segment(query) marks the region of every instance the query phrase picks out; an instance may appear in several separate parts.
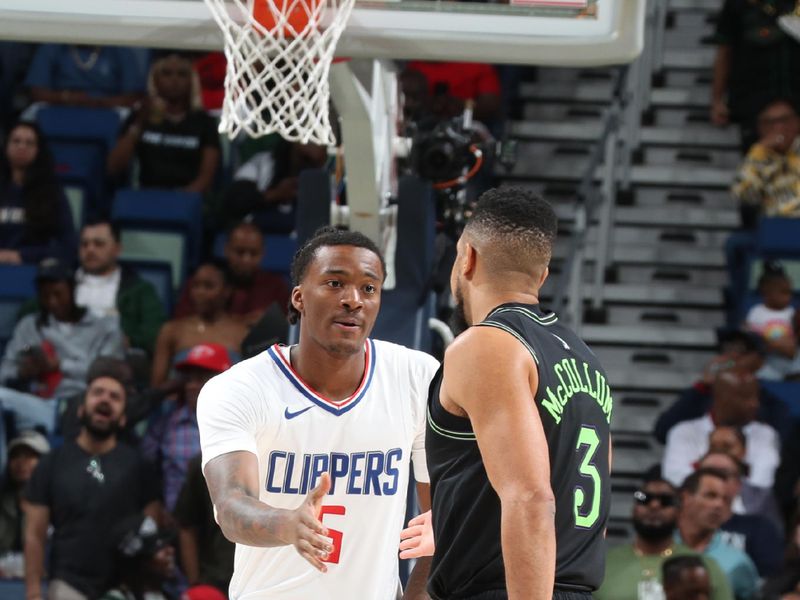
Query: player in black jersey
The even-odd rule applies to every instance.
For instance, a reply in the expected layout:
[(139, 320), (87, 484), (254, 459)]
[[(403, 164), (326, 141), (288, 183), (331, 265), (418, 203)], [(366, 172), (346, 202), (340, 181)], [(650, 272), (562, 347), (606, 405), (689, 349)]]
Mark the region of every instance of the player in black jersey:
[(601, 583), (604, 571), (604, 533), (610, 501), (609, 481), (611, 395), (604, 372), (594, 355), (574, 333), (562, 325), (555, 314), (540, 310), (537, 295), (547, 276), (557, 221), (552, 208), (541, 198), (524, 190), (505, 188), (483, 193), (458, 243), (451, 284), (458, 312), (470, 327), (448, 348), (443, 365), (430, 387), (426, 450), (431, 480), (435, 549), (428, 590), (433, 599), (514, 599), (587, 598)]

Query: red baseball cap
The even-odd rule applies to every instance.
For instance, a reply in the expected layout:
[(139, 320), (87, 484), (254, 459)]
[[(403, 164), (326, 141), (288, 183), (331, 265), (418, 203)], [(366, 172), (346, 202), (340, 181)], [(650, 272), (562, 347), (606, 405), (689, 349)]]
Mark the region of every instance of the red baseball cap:
[(175, 369), (180, 370), (192, 367), (202, 368), (217, 373), (221, 373), (231, 367), (231, 360), (227, 350), (223, 345), (214, 343), (196, 345), (191, 348), (185, 358), (175, 365)]
[(183, 600), (227, 600), (225, 594), (215, 587), (208, 585), (195, 585), (184, 592), (181, 598)]

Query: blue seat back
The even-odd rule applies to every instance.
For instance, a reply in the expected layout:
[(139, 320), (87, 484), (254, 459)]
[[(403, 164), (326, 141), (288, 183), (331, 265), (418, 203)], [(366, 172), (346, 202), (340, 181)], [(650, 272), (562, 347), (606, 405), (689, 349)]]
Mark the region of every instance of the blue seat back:
[(788, 406), (790, 415), (795, 419), (800, 418), (800, 382), (788, 381), (774, 381), (760, 380), (761, 386), (776, 396)]
[(37, 268), (32, 265), (9, 265), (1, 264), (0, 269), (0, 346), (4, 347), (11, 336), (18, 320), (18, 313), (21, 306), (25, 301), (36, 295), (35, 279)]
[(127, 254), (128, 258), (154, 260), (166, 258), (160, 254), (166, 246), (174, 253), (176, 243), (181, 246), (179, 261), (172, 257), (172, 261), (177, 267), (178, 272), (173, 274), (173, 281), (177, 287), (185, 278), (189, 269), (198, 263), (200, 254), (202, 230), (202, 198), (200, 194), (158, 189), (136, 190), (128, 189), (116, 193), (112, 208), (112, 219), (121, 229), (123, 240), (123, 253), (125, 254), (126, 236), (130, 242), (140, 244), (135, 253)]
[(36, 121), (49, 141), (82, 141), (98, 144), (105, 154), (115, 145), (119, 132), (121, 123), (120, 116), (116, 110), (107, 108), (95, 108), (51, 105), (43, 107), (36, 113)]
[(800, 257), (800, 219), (790, 218), (763, 218), (759, 223), (757, 234), (757, 254), (763, 258), (779, 258)]

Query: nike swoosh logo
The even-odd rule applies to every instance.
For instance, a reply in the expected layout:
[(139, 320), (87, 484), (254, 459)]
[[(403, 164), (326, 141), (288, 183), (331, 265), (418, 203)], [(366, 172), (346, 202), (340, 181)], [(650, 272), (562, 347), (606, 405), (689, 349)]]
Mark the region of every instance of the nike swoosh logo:
[(290, 420), (306, 412), (312, 408), (314, 408), (310, 406), (299, 411), (291, 412), (288, 407), (285, 410), (284, 415), (287, 420)]

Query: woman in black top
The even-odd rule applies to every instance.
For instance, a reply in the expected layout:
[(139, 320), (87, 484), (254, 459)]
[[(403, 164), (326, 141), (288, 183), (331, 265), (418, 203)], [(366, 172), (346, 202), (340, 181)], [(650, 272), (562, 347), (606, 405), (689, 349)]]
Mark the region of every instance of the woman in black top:
[(151, 67), (148, 84), (148, 96), (123, 127), (123, 132), (108, 159), (108, 172), (113, 177), (119, 177), (128, 171), (134, 159), (138, 161), (140, 186), (144, 188), (162, 188), (204, 193), (212, 187), (219, 160), (219, 138), (215, 122), (202, 108), (198, 78), (189, 59), (177, 53), (170, 53), (156, 60)]
[(0, 263), (12, 264), (35, 263), (46, 257), (60, 257), (69, 260), (75, 255), (77, 246), (74, 225), (68, 203), (56, 178), (53, 160), (42, 134), (34, 123), (20, 122), (11, 128), (0, 161)]

